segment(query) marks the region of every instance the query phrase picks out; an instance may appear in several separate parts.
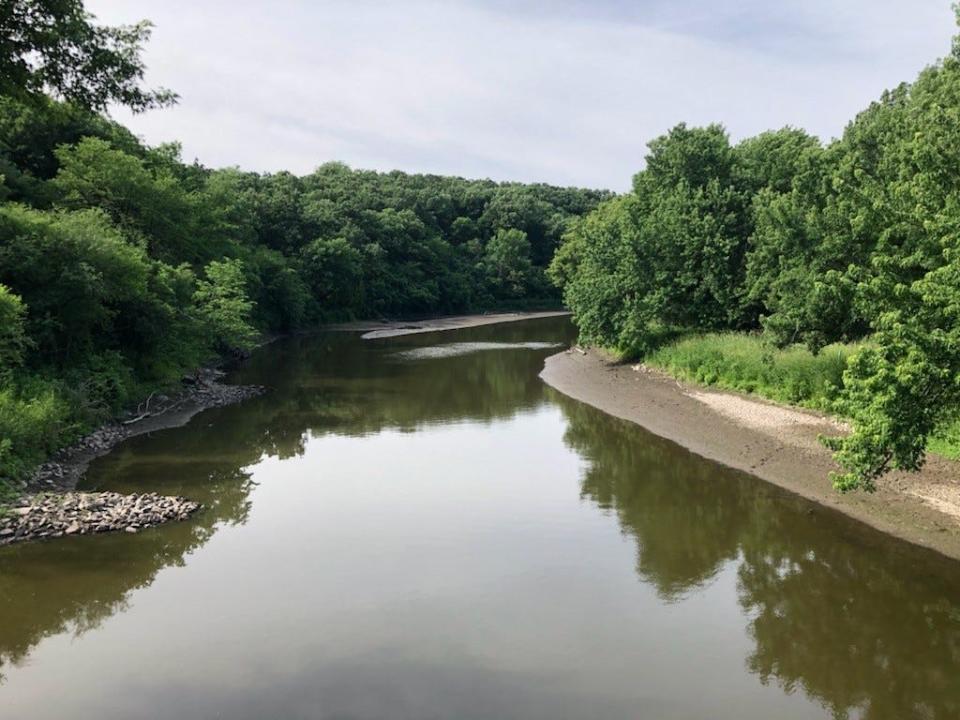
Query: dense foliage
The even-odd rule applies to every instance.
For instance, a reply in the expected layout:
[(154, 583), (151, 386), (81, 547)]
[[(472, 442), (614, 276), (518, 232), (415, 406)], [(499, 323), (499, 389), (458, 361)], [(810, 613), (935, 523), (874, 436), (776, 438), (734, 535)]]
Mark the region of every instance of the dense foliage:
[[(327, 320), (558, 304), (560, 287), (585, 341), (643, 356), (688, 333), (761, 332), (772, 347), (804, 345), (815, 355), (832, 343), (859, 343), (838, 380), (836, 362), (796, 361), (796, 350), (758, 352), (751, 344), (739, 382), (772, 389), (778, 379), (814, 371), (816, 401), (852, 420), (853, 434), (830, 442), (846, 471), (835, 479), (840, 489), (868, 488), (890, 468), (920, 468), (931, 439), (957, 433), (960, 403), (960, 48), (875, 102), (827, 146), (801, 130), (787, 127), (733, 144), (719, 124), (697, 129), (681, 124), (650, 143), (646, 166), (628, 194), (418, 175), (358, 171), (330, 162), (307, 176), (216, 170), (182, 162), (177, 145), (148, 146), (99, 112), (112, 102), (140, 111), (175, 101), (173, 93), (142, 89), (141, 43), (149, 36), (149, 23), (114, 28), (97, 25), (78, 0), (13, 0), (0, 13), (0, 487), (25, 476), (33, 465), (91, 423), (217, 355), (248, 347), (259, 335), (295, 331)], [(709, 340), (708, 347), (677, 346), (665, 364), (678, 360), (677, 371), (731, 376), (737, 342)]]
[(555, 257), (550, 271), (575, 315), (583, 340), (641, 356), (667, 339), (687, 332), (762, 330), (769, 341), (781, 347), (803, 342), (814, 354), (829, 344), (871, 338), (848, 362), (833, 409), (853, 421), (854, 433), (830, 443), (845, 471), (834, 479), (838, 489), (873, 488), (875, 479), (891, 469), (919, 469), (931, 437), (956, 419), (960, 402), (960, 43), (947, 57), (924, 70), (916, 81), (884, 94), (849, 125), (841, 138), (825, 146), (802, 131), (786, 128), (732, 145), (722, 127), (689, 128), (682, 124), (650, 143), (646, 167), (634, 177), (633, 192), (608, 202), (577, 224)]
[(139, 52), (140, 45), (149, 37), (151, 25), (145, 21), (132, 26), (113, 27), (97, 25), (84, 9), (82, 0), (4, 0), (0, 10), (0, 94), (18, 96), (24, 99), (34, 99), (48, 92), (85, 108), (103, 110), (109, 102), (119, 102), (137, 111), (172, 103), (176, 96), (167, 90), (147, 91), (139, 86), (145, 70)]
[(0, 488), (24, 477), (34, 464), (92, 423), (219, 354), (249, 347), (258, 336), (293, 331), (336, 319), (441, 313), (507, 306), (560, 305), (559, 292), (546, 280), (545, 269), (570, 222), (609, 196), (604, 192), (434, 176), (357, 171), (333, 162), (304, 177), (213, 169), (181, 162), (177, 145), (147, 147), (120, 125), (95, 112), (111, 100), (140, 110), (171, 100), (170, 93), (141, 91), (140, 46), (148, 27), (110, 28), (96, 26), (78, 2), (15, 1), (0, 17), (0, 435)]

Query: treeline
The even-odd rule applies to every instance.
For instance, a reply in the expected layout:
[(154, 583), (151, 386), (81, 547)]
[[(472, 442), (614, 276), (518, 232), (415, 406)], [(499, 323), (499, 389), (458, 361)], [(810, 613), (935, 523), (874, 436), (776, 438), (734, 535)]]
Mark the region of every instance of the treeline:
[(853, 434), (830, 443), (845, 471), (834, 479), (839, 489), (873, 488), (875, 479), (892, 468), (918, 469), (932, 434), (957, 419), (960, 408), (960, 42), (949, 56), (924, 70), (916, 81), (887, 92), (849, 124), (841, 138), (826, 145), (799, 129), (785, 128), (732, 144), (721, 125), (693, 129), (682, 124), (650, 143), (646, 167), (633, 178), (633, 192), (607, 202), (576, 225), (555, 257), (550, 272), (572, 310), (584, 340), (641, 357), (678, 335), (712, 331), (760, 331), (777, 347), (803, 342), (814, 354), (830, 343), (867, 339), (849, 361), (833, 409), (853, 422)]
[(305, 176), (215, 170), (182, 161), (177, 145), (148, 146), (99, 112), (111, 101), (141, 110), (172, 102), (173, 93), (141, 91), (140, 44), (148, 37), (149, 27), (107, 28), (96, 26), (78, 2), (15, 1), (0, 23), (6, 39), (0, 48), (0, 166), (0, 488), (24, 477), (38, 461), (91, 424), (218, 355), (247, 348), (260, 336), (294, 331), (332, 320), (441, 313), (561, 303), (558, 290), (546, 279), (545, 269), (570, 222), (610, 196), (606, 192), (447, 177), (358, 171), (332, 162)]

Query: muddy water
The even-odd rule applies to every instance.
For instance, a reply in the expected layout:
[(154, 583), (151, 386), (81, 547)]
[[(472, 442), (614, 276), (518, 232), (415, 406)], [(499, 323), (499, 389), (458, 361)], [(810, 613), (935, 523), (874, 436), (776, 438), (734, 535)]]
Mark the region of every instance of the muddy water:
[(536, 378), (544, 358), (572, 336), (563, 318), (367, 342), (347, 333), (292, 339), (262, 349), (236, 375), (237, 381), (267, 384), (273, 391), (244, 405), (206, 412), (185, 427), (135, 439), (92, 465), (85, 488), (184, 494), (206, 505), (194, 520), (138, 534), (78, 538), (0, 549), (0, 719), (349, 718), (787, 719), (792, 718), (960, 718), (960, 568), (709, 462), (549, 390)]

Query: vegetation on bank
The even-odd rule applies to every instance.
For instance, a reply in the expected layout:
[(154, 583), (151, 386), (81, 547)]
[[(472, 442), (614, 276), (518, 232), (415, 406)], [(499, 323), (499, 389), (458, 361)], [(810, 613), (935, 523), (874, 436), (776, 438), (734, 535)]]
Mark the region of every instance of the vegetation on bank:
[(826, 145), (798, 128), (785, 128), (732, 144), (722, 126), (676, 127), (650, 143), (647, 161), (626, 195), (571, 188), (359, 171), (331, 162), (304, 176), (214, 170), (182, 161), (177, 145), (148, 146), (101, 113), (112, 102), (142, 111), (176, 102), (171, 91), (143, 89), (142, 43), (149, 38), (150, 24), (114, 28), (97, 25), (78, 1), (15, 0), (0, 19), (0, 354), (0, 490), (22, 480), (43, 457), (118, 409), (216, 356), (248, 347), (259, 334), (295, 331), (326, 320), (550, 305), (563, 299), (574, 312), (583, 340), (658, 364), (686, 377), (828, 410), (851, 420), (855, 432), (831, 444), (846, 471), (835, 479), (838, 489), (872, 488), (877, 477), (894, 468), (917, 469), (930, 448), (951, 455), (960, 442), (960, 44), (916, 79), (888, 92), (851, 122), (841, 138)]
[(776, 401), (829, 412), (843, 385), (843, 376), (849, 358), (861, 348), (861, 344), (832, 344), (815, 355), (802, 345), (776, 347), (757, 334), (727, 333), (710, 333), (690, 337), (662, 346), (645, 357), (644, 362), (683, 380), (761, 396)]
[[(830, 443), (845, 471), (834, 478), (838, 489), (873, 488), (876, 479), (891, 469), (919, 469), (932, 438), (950, 436), (960, 405), (960, 43), (956, 40), (951, 54), (922, 71), (916, 81), (887, 92), (848, 125), (842, 137), (826, 145), (799, 129), (785, 128), (732, 144), (721, 125), (693, 128), (682, 124), (650, 143), (646, 167), (634, 177), (633, 191), (606, 203), (577, 223), (553, 259), (550, 272), (574, 314), (584, 342), (607, 346), (637, 358), (656, 351), (669, 327), (688, 333), (762, 332), (769, 342), (784, 349), (802, 342), (814, 355), (837, 343), (861, 343), (848, 359), (836, 395), (815, 399), (852, 422), (853, 433)], [(683, 360), (680, 349), (660, 351), (660, 357), (694, 373), (734, 377), (745, 349), (740, 341), (714, 339), (709, 359)], [(750, 361), (744, 381), (784, 397), (800, 391), (790, 383), (809, 371), (814, 379), (837, 374), (836, 362), (790, 359), (790, 350), (782, 362), (798, 364), (793, 373), (765, 375)]]
[[(756, 395), (774, 401), (831, 413), (835, 411), (844, 386), (844, 376), (850, 359), (866, 347), (867, 342), (837, 343), (827, 346), (815, 354), (801, 343), (779, 348), (759, 333), (728, 333), (698, 334), (667, 343), (644, 356), (644, 363), (685, 381)], [(929, 440), (928, 451), (950, 459), (960, 459), (960, 421), (945, 422)]]
[(290, 332), (332, 319), (447, 313), (516, 305), (560, 305), (559, 291), (546, 279), (545, 269), (571, 220), (595, 208), (609, 192), (421, 175), (357, 171), (338, 163), (326, 163), (307, 176), (215, 170), (181, 160), (177, 145), (147, 146), (123, 127), (98, 113), (114, 102), (142, 111), (175, 102), (173, 92), (142, 89), (141, 45), (149, 36), (149, 24), (117, 28), (98, 26), (78, 1), (15, 0), (0, 22), (4, 38), (0, 52), (0, 489), (20, 481), (47, 455), (119, 409), (215, 357), (248, 347), (258, 335)]

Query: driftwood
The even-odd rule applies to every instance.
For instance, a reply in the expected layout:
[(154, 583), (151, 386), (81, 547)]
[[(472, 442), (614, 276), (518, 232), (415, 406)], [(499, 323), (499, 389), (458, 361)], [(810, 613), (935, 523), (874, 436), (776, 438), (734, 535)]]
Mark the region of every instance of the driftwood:
[[(142, 420), (150, 416), (149, 407), (151, 401), (155, 394), (155, 392), (151, 392), (144, 404), (138, 405), (137, 411), (140, 415), (132, 419), (124, 421), (120, 424), (127, 425), (132, 424)], [(141, 405), (143, 408), (141, 411)]]
[(159, 416), (176, 409), (183, 405), (189, 398), (189, 396), (185, 396), (175, 403), (168, 405), (157, 411), (151, 412), (149, 411), (150, 402), (155, 393), (150, 393), (141, 411), (141, 406), (137, 407), (138, 416), (128, 420), (122, 421), (120, 425), (129, 425), (134, 424), (148, 418)]

